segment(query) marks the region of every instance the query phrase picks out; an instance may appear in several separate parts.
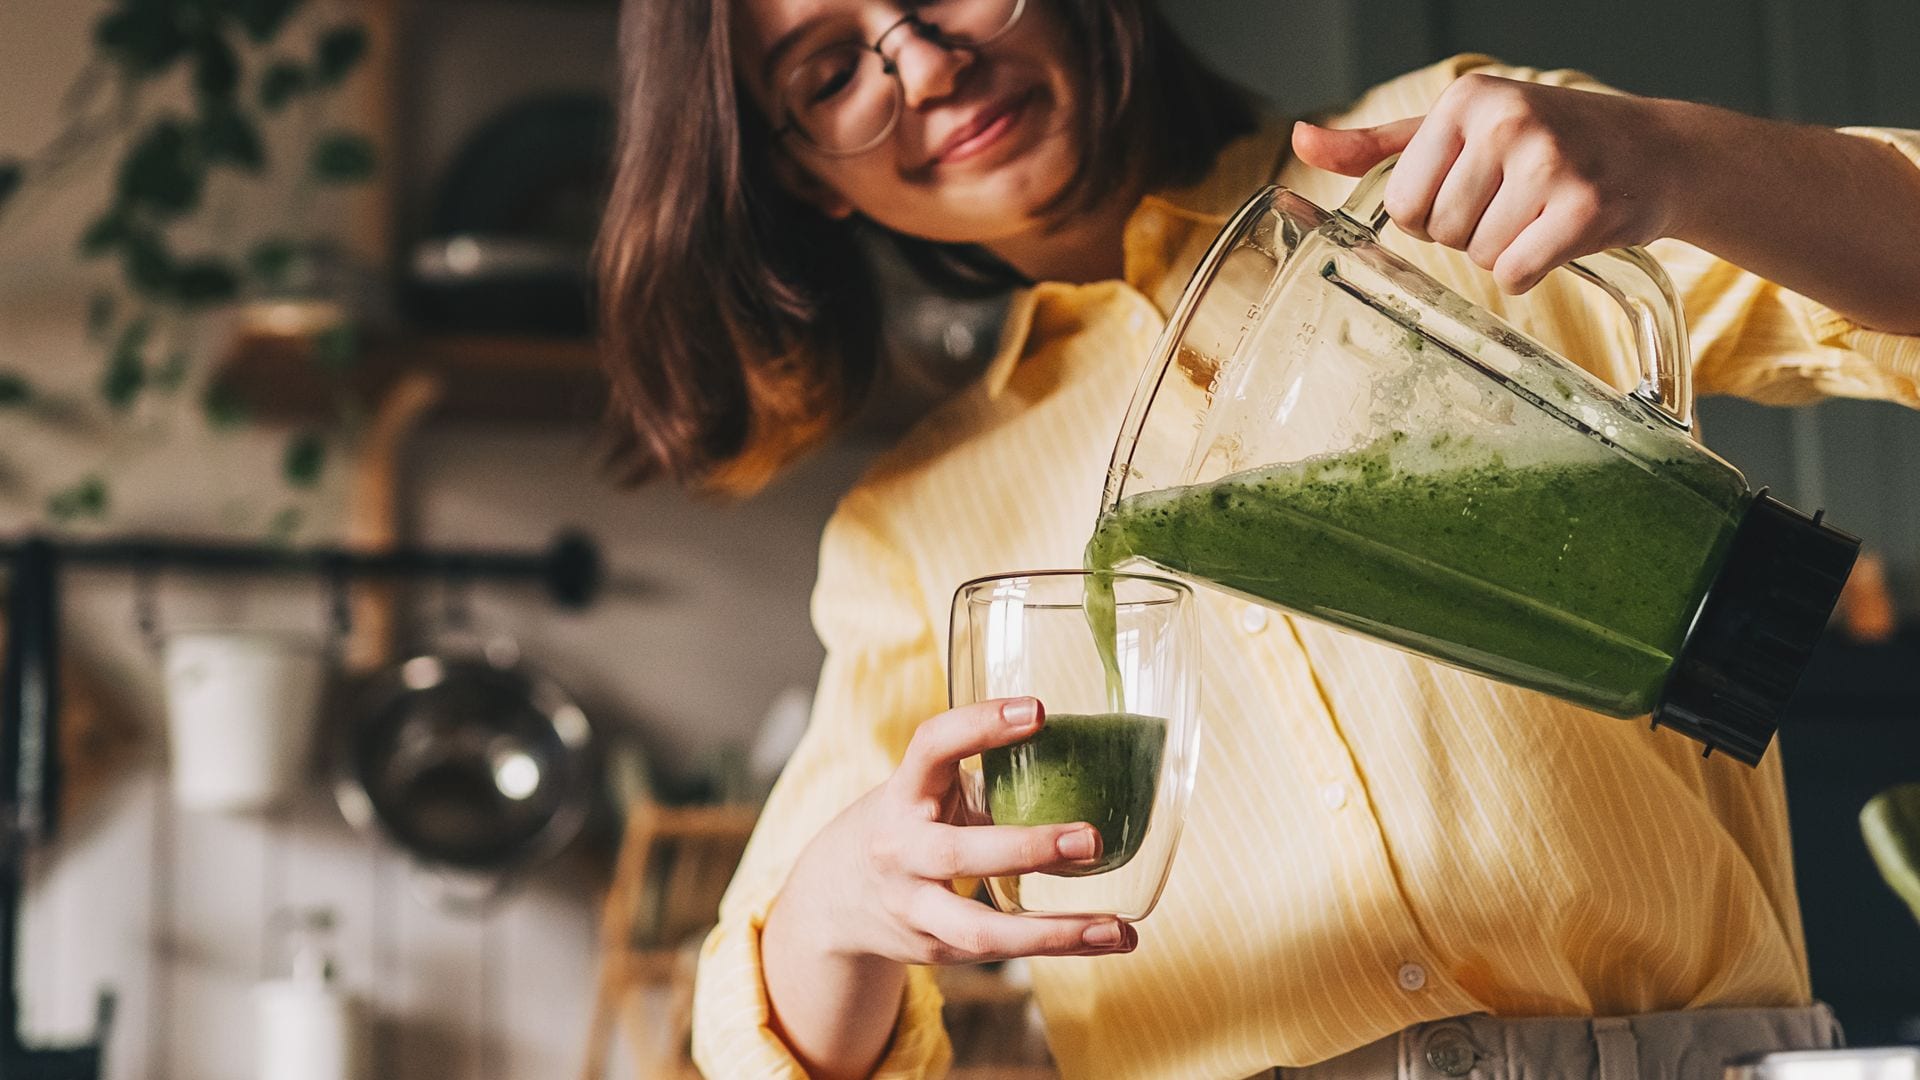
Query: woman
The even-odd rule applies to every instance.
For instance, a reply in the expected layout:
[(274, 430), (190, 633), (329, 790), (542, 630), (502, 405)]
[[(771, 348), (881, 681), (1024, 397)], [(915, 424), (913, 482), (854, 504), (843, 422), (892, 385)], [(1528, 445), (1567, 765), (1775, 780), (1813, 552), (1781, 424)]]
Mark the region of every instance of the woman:
[[(950, 1058), (927, 965), (1029, 955), (1053, 1053), (1069, 1077), (1232, 1077), (1329, 1061), (1327, 1075), (1390, 1075), (1408, 1053), (1460, 1076), (1481, 1053), (1508, 1053), (1539, 1073), (1629, 1075), (1691, 1048), (1700, 1076), (1737, 1051), (1828, 1043), (1831, 1017), (1810, 1003), (1776, 754), (1758, 769), (1699, 756), (1691, 743), (1206, 595), (1208, 743), (1178, 865), (1156, 913), (1139, 931), (1102, 919), (1023, 920), (954, 894), (951, 880), (1068, 865), (1093, 853), (1087, 827), (1016, 829), (949, 825), (957, 761), (1036, 731), (1045, 706), (1025, 699), (944, 711), (944, 608), (955, 584), (982, 573), (1076, 563), (1092, 522), (1110, 443), (1139, 367), (1197, 256), (1241, 199), (1273, 179), (1329, 206), (1385, 154), (1403, 152), (1387, 193), (1401, 251), (1466, 295), (1552, 343), (1608, 339), (1607, 300), (1550, 269), (1603, 247), (1653, 242), (1688, 305), (1700, 389), (1783, 403), (1837, 393), (1919, 401), (1920, 135), (1804, 129), (1690, 104), (1608, 94), (1577, 75), (1508, 69), (1465, 56), (1393, 81), (1317, 127), (1262, 114), (1185, 52), (1147, 3), (1076, 0), (627, 0), (623, 29), (625, 124), (601, 260), (610, 377), (636, 474), (724, 492), (749, 492), (836, 429), (872, 380), (875, 332), (870, 282), (853, 245), (855, 227), (880, 230), (934, 280), (956, 291), (1022, 284), (988, 374), (925, 421), (844, 500), (824, 539), (813, 615), (828, 652), (811, 727), (770, 802), (702, 957), (695, 1051), (711, 1076), (934, 1076)], [(1616, 385), (1631, 381), (1605, 348), (1571, 351)]]

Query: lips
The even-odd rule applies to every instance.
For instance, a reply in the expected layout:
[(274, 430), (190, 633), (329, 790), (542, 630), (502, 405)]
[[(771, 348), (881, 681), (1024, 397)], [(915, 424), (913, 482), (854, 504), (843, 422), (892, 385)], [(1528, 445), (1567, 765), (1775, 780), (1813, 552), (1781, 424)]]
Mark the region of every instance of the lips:
[(1032, 97), (1029, 91), (1005, 98), (986, 107), (948, 133), (939, 143), (926, 164), (929, 168), (958, 163), (978, 156), (1000, 141), (1015, 127)]

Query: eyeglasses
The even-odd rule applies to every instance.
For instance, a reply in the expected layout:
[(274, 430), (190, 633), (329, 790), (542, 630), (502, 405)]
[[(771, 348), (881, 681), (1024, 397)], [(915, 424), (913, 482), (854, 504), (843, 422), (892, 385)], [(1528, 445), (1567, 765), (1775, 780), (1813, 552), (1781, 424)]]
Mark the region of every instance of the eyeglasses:
[(783, 121), (775, 135), (792, 134), (816, 151), (829, 156), (854, 156), (876, 148), (892, 133), (902, 110), (905, 94), (895, 59), (884, 50), (897, 30), (905, 29), (946, 50), (975, 50), (1007, 34), (1023, 14), (1029, 0), (926, 0), (914, 4), (870, 44), (857, 40), (842, 41), (814, 51), (775, 78)]

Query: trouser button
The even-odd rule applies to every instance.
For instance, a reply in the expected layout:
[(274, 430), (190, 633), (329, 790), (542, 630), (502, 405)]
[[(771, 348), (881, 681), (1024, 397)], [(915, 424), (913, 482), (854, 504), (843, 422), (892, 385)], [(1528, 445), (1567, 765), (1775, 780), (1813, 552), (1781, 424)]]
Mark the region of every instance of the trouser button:
[(1431, 1067), (1444, 1076), (1454, 1078), (1466, 1076), (1473, 1070), (1477, 1056), (1472, 1045), (1464, 1034), (1454, 1029), (1444, 1028), (1434, 1032), (1428, 1040), (1425, 1052), (1426, 1061)]

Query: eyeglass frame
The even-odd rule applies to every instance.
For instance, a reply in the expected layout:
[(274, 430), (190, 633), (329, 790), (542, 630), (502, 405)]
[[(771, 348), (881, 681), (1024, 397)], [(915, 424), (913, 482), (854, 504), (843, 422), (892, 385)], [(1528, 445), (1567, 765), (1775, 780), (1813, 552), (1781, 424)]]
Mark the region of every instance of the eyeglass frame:
[(923, 19), (914, 11), (907, 11), (887, 27), (870, 43), (859, 43), (861, 53), (871, 51), (882, 59), (882, 73), (889, 77), (894, 87), (894, 106), (886, 124), (870, 142), (856, 149), (839, 150), (822, 147), (811, 138), (793, 120), (786, 104), (786, 92), (801, 73), (799, 67), (788, 73), (776, 102), (787, 118), (771, 133), (777, 139), (793, 134), (813, 151), (826, 157), (847, 158), (868, 153), (882, 145), (895, 129), (905, 109), (905, 86), (899, 71), (897, 60), (884, 52), (884, 46), (890, 36), (903, 27), (910, 27), (922, 39), (948, 52), (958, 49), (978, 49), (1002, 38), (1021, 22), (1030, 0), (1014, 0), (1014, 11), (1003, 26), (988, 38), (958, 44), (946, 38), (940, 27)]

